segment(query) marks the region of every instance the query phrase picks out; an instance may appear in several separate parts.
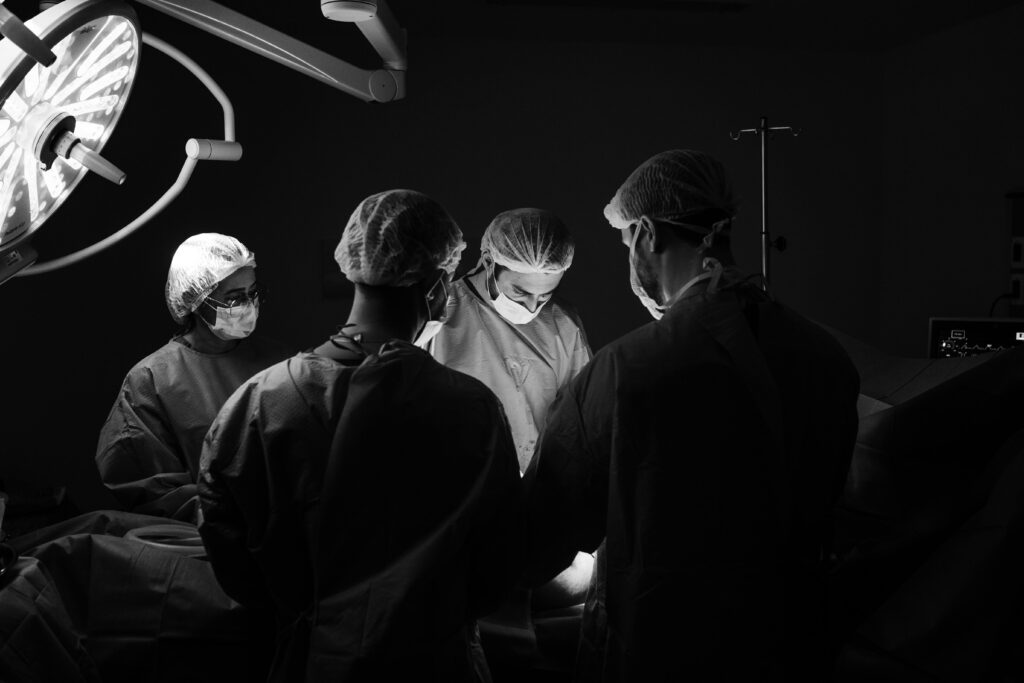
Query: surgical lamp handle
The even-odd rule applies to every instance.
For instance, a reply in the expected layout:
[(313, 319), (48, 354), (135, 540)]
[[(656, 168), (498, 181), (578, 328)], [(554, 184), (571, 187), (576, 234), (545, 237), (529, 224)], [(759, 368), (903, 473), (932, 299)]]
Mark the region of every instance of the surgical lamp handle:
[(129, 224), (106, 238), (86, 248), (65, 256), (45, 262), (32, 265), (18, 272), (17, 276), (41, 274), (54, 271), (77, 263), (105, 250), (119, 242), (144, 225), (163, 210), (172, 201), (180, 194), (187, 184), (199, 160), (191, 158), (186, 158), (176, 181), (156, 202)]
[(223, 107), (225, 140), (189, 139), (186, 144), (186, 157), (176, 180), (158, 200), (129, 224), (95, 244), (68, 255), (42, 263), (38, 263), (18, 271), (17, 276), (33, 275), (51, 272), (72, 265), (101, 252), (119, 242), (140, 228), (166, 208), (186, 187), (196, 166), (201, 159), (220, 160), (237, 160), (242, 154), (241, 145), (234, 140), (235, 132), (234, 110), (228, 97), (215, 81), (195, 62), (178, 49), (151, 35), (143, 32), (143, 42), (163, 52), (189, 70), (214, 96)]
[(54, 150), (59, 156), (75, 160), (84, 167), (119, 186), (125, 182), (126, 176), (125, 172), (86, 145), (70, 131), (65, 131), (59, 135), (54, 143)]

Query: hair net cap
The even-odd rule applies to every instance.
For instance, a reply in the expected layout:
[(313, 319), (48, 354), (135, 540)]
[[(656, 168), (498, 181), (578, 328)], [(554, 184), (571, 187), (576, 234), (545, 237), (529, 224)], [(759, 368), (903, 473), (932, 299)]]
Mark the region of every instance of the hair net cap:
[(731, 183), (722, 164), (706, 153), (690, 150), (671, 150), (654, 155), (631, 173), (604, 210), (604, 215), (611, 225), (618, 229), (625, 229), (645, 215), (654, 218), (680, 218), (714, 209), (719, 210), (730, 218), (735, 215), (736, 206)]
[(574, 243), (568, 228), (555, 214), (542, 209), (522, 208), (503, 212), (494, 218), (484, 233), (481, 245), (481, 255), (488, 255), (497, 264), (519, 273), (539, 273), (550, 274), (564, 272), (571, 266), (574, 254)]
[(168, 273), (165, 289), (166, 303), (173, 319), (180, 324), (214, 291), (220, 282), (242, 267), (256, 267), (255, 256), (235, 237), (214, 233), (202, 233), (190, 237), (183, 242), (174, 253)]
[(391, 190), (372, 195), (363, 200), (350, 217), (334, 255), (342, 272), (350, 281), (367, 285), (403, 287), (423, 281), (439, 268), (450, 274), (454, 273), (466, 245), (462, 238), (462, 232), (454, 220), (440, 204), (424, 194), (408, 190)]

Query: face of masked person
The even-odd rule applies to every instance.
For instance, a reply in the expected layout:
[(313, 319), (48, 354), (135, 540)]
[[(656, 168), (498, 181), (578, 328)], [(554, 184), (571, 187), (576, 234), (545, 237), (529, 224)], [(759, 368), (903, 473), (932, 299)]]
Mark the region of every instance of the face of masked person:
[(629, 248), (630, 283), (633, 292), (655, 320), (659, 320), (663, 317), (666, 307), (658, 302), (652, 292), (656, 294), (659, 289), (657, 279), (649, 265), (644, 261), (637, 258), (636, 245), (641, 232), (641, 225), (637, 224), (633, 226), (633, 233), (628, 242)]
[(246, 338), (254, 331), (258, 317), (258, 305), (252, 302), (230, 307), (216, 307), (216, 319), (209, 326), (214, 335), (223, 340), (234, 340)]
[(488, 287), (491, 294), (491, 301), (496, 310), (504, 319), (513, 324), (522, 325), (532, 321), (552, 297), (565, 273), (519, 273), (506, 268), (498, 268), (491, 262), (487, 267)]
[[(660, 320), (671, 305), (682, 298), (685, 293), (698, 283), (707, 280), (711, 281), (707, 290), (710, 295), (718, 290), (720, 282), (725, 271), (720, 261), (716, 258), (705, 256), (700, 259), (699, 272), (689, 280), (665, 303), (659, 303), (655, 297), (660, 289), (657, 277), (649, 263), (640, 257), (636, 247), (641, 231), (641, 224), (632, 225), (633, 233), (628, 239), (629, 248), (630, 280), (632, 290), (655, 320)], [(627, 242), (628, 228), (623, 234), (623, 241)], [(704, 250), (700, 247), (697, 252), (699, 256)]]
[(415, 345), (424, 348), (443, 326), (447, 317), (448, 294), (449, 276), (444, 272), (428, 292), (425, 297), (428, 319), (414, 341)]
[(204, 300), (200, 317), (215, 336), (223, 340), (236, 340), (245, 338), (253, 332), (257, 322), (262, 291), (255, 278), (255, 268), (245, 267), (236, 271), (222, 281), (214, 291)]

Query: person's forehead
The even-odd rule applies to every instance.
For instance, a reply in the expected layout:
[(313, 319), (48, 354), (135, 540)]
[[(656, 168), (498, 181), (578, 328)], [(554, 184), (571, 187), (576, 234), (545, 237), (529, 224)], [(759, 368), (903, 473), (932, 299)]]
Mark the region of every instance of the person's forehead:
[(246, 266), (234, 272), (219, 283), (215, 291), (220, 292), (228, 292), (237, 289), (247, 289), (256, 283), (255, 268), (250, 266)]
[(510, 287), (516, 287), (521, 290), (533, 294), (545, 294), (555, 289), (563, 278), (564, 273), (545, 274), (541, 273), (520, 273), (506, 269), (501, 274), (500, 279)]

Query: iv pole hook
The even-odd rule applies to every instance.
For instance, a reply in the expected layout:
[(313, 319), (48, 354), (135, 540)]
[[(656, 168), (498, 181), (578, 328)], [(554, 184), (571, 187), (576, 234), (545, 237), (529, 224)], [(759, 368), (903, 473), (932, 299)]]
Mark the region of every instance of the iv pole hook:
[(761, 158), (761, 198), (762, 220), (761, 234), (762, 254), (762, 286), (766, 291), (769, 283), (770, 267), (770, 250), (774, 247), (781, 252), (786, 248), (787, 244), (784, 236), (772, 241), (768, 227), (766, 205), (766, 164), (767, 138), (777, 132), (788, 132), (794, 136), (799, 135), (801, 129), (788, 126), (768, 126), (767, 117), (762, 116), (758, 127), (745, 129), (729, 133), (730, 138), (735, 141), (739, 140), (746, 134), (752, 134), (760, 137)]

